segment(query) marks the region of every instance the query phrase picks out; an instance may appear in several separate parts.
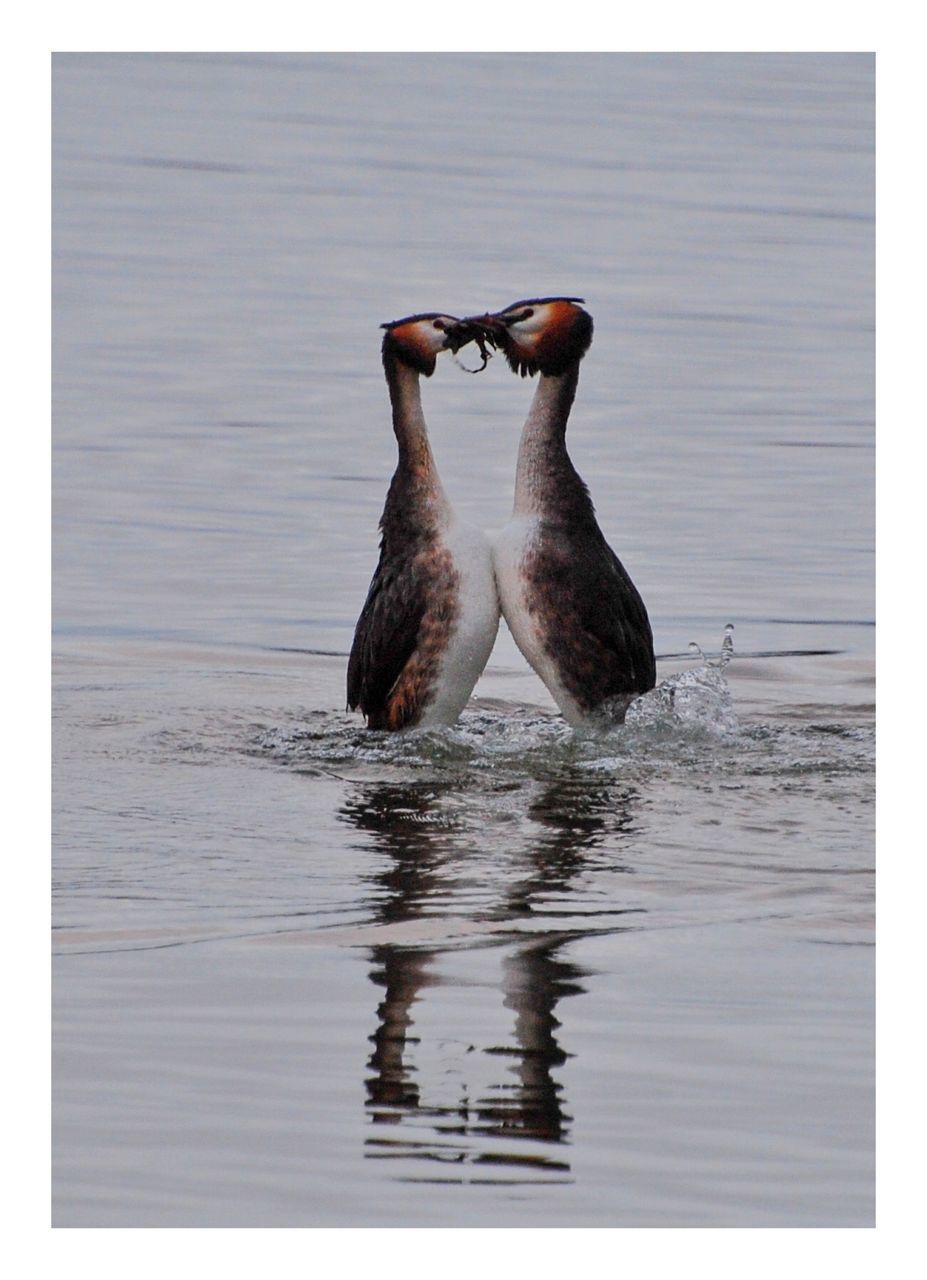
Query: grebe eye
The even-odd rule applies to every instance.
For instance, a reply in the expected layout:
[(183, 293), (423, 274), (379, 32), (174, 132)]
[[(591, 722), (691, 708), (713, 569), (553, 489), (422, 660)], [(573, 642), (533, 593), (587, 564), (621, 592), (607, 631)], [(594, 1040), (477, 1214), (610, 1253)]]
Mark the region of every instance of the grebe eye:
[(445, 325), (443, 321), (437, 319), (433, 321), (433, 327), (438, 330), (443, 332), (446, 331), (447, 326)]
[(534, 308), (526, 308), (524, 311), (512, 317), (508, 323), (513, 324), (520, 323), (534, 316)]

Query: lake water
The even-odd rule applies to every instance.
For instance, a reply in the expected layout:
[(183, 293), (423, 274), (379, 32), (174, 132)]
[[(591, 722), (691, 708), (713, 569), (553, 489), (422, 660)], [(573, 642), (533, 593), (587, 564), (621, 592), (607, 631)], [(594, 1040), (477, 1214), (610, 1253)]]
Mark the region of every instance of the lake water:
[[(862, 55), (260, 55), (58, 55), (54, 71), (54, 754), (54, 1220), (57, 1225), (815, 1226), (873, 1223), (873, 394), (873, 59)], [(346, 652), (376, 559), (376, 526), (395, 456), (379, 353), (379, 323), (422, 309), (464, 314), (556, 292), (584, 296), (597, 324), (567, 438), (607, 534), (650, 608), (663, 685), (613, 734), (572, 734), (505, 631), (458, 727), (436, 734), (370, 735), (343, 711)], [(489, 530), (508, 518), (519, 429), (533, 388), (496, 361), (470, 378), (445, 357), (423, 391), (438, 466), (458, 511)], [(735, 624), (733, 661), (718, 660), (725, 624)]]

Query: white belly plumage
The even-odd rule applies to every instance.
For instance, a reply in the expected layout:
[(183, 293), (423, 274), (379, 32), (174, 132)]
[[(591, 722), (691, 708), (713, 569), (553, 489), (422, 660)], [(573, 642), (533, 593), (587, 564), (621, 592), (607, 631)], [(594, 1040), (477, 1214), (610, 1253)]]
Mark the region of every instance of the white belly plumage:
[(433, 689), (419, 723), (422, 728), (453, 724), (465, 706), (492, 650), (498, 628), (499, 608), (493, 571), (491, 547), (485, 533), (453, 519), (447, 528), (443, 540), (459, 576), (459, 595), (457, 620), (441, 661)]
[(587, 720), (573, 697), (568, 693), (561, 680), (556, 666), (547, 651), (538, 627), (537, 615), (528, 611), (527, 586), (523, 568), (526, 555), (538, 534), (539, 520), (534, 516), (517, 516), (493, 539), (492, 556), (501, 611), (519, 649), (546, 686), (566, 719), (571, 725), (578, 726)]

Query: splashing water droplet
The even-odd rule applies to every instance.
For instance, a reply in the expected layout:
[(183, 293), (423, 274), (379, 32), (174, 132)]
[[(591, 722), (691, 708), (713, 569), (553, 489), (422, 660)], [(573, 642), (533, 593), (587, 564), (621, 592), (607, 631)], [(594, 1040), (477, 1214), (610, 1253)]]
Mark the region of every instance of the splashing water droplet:
[(725, 627), (718, 665), (721, 670), (727, 666), (734, 654), (733, 637), (734, 625), (729, 623)]
[(689, 654), (694, 658), (698, 659), (707, 666), (722, 670), (727, 666), (734, 654), (733, 639), (734, 625), (729, 623), (725, 626), (719, 654), (717, 659), (708, 659), (701, 647), (694, 641), (690, 641), (688, 647)]
[(688, 646), (689, 655), (700, 665), (668, 677), (654, 689), (631, 704), (626, 722), (633, 727), (667, 728), (671, 725), (682, 726), (695, 731), (716, 734), (730, 734), (737, 731), (737, 723), (724, 671), (733, 656), (733, 624), (726, 624), (718, 657), (709, 660), (697, 642), (691, 641)]

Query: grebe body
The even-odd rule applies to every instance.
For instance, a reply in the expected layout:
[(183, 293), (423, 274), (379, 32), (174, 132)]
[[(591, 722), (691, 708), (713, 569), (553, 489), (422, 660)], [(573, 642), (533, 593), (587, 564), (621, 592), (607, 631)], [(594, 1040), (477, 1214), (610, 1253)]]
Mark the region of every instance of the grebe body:
[(448, 501), (433, 459), (421, 404), (420, 375), (431, 376), (441, 350), (456, 350), (468, 339), (466, 327), (452, 317), (428, 313), (384, 325), (383, 358), (400, 458), (381, 515), (380, 559), (355, 631), (347, 672), (347, 707), (360, 710), (369, 728), (387, 730), (450, 725), (457, 719), (488, 659), (498, 628), (499, 611), (490, 543), (483, 533), (459, 520)]
[(640, 594), (599, 528), (588, 489), (576, 471), (566, 449), (565, 432), (578, 381), (579, 364), (592, 340), (592, 320), (575, 299), (540, 299), (519, 303), (476, 321), (505, 353), (513, 372), (541, 375), (520, 440), (512, 519), (494, 541), (493, 560), (501, 611), (521, 652), (541, 678), (568, 722), (578, 728), (597, 718), (620, 723), (631, 701), (655, 685), (655, 664), (650, 623)]

